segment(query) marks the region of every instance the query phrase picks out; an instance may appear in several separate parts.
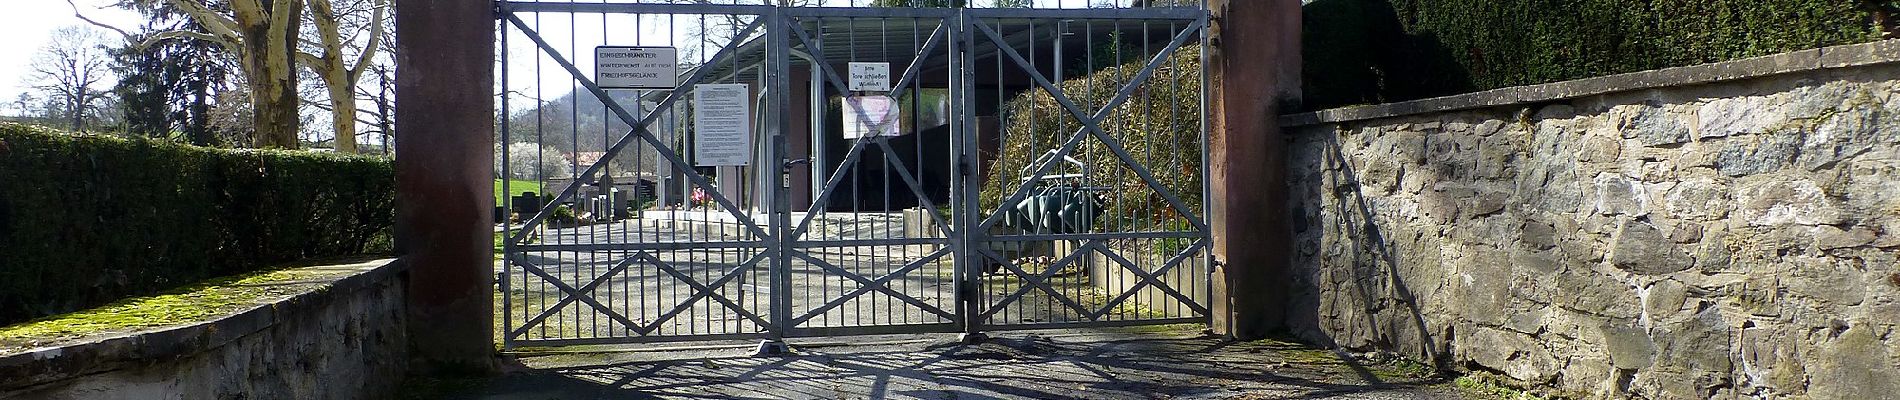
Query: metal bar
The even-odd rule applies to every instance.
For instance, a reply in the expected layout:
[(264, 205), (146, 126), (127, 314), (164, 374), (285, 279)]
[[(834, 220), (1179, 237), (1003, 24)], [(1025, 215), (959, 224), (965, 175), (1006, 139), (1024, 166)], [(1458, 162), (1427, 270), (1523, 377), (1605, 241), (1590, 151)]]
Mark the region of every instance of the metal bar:
[(1025, 19), (1048, 20), (1106, 20), (1111, 19), (1134, 20), (1194, 20), (1208, 16), (1207, 11), (1195, 8), (1088, 8), (1066, 9), (1002, 8), (967, 8), (966, 12), (968, 17), (978, 19)]
[(887, 285), (892, 281), (904, 276), (928, 263), (944, 257), (950, 253), (947, 249), (941, 249), (926, 256), (905, 264), (902, 268), (888, 273), (850, 292), (835, 298), (822, 305), (811, 310), (802, 315), (791, 320), (792, 326), (796, 326), (843, 304), (873, 290), (880, 287), (889, 289)]
[(789, 246), (795, 248), (815, 248), (861, 246), (902, 246), (944, 244), (949, 243), (950, 239), (942, 238), (890, 238), (886, 239), (855, 239), (833, 240), (803, 240), (792, 242)]
[(660, 270), (692, 288), (696, 294), (705, 292), (705, 297), (714, 300), (738, 315), (751, 320), (760, 326), (770, 327), (771, 323), (751, 312), (722, 295), (715, 292), (718, 287), (710, 287), (700, 283), (687, 274), (682, 273), (668, 263), (645, 252), (641, 252), (634, 256), (643, 258)]
[[(509, 145), (511, 144), (511, 120), (509, 66), (508, 23), (496, 21), (499, 45), (497, 49), (499, 65), (501, 119), (498, 148), (500, 149), (502, 193), (501, 206), (504, 211), (501, 220), (497, 222), (505, 228), (500, 234), (506, 237), (512, 232), (507, 228), (512, 227), (512, 180)], [(506, 263), (493, 267), (501, 270), (497, 276), (503, 305), (499, 311), (503, 316), (502, 332), (511, 332), (514, 325), (513, 298), (511, 291), (512, 276)], [(504, 333), (500, 339), (505, 350), (514, 346), (514, 335)], [(504, 257), (514, 253), (513, 242), (502, 239), (502, 253)], [(389, 144), (386, 138), (382, 146), (387, 149)]]
[(954, 16), (957, 12), (955, 8), (903, 7), (799, 7), (782, 7), (784, 14), (793, 17), (836, 17), (859, 18), (936, 18), (940, 19)]
[[(563, 191), (531, 219), (523, 224), (524, 230), (535, 228), (552, 213), (558, 203), (573, 196), (585, 180), (590, 179), (601, 170), (623, 149), (637, 138), (647, 141), (657, 148), (664, 145), (647, 130), (653, 118), (660, 110), (669, 108), (695, 84), (704, 78), (711, 69), (701, 69), (672, 92), (644, 119), (635, 118), (583, 73), (516, 16), (511, 14), (506, 17), (563, 67), (573, 74), (574, 78), (612, 109), (617, 116), (633, 128), (629, 135), (624, 136), (608, 149), (601, 159), (571, 181)], [(711, 198), (743, 223), (755, 235), (762, 238), (767, 236), (748, 215), (737, 207), (712, 184), (696, 173), (685, 173), (694, 185), (705, 189)], [(671, 151), (655, 151), (678, 167), (690, 171), (694, 168)], [(714, 62), (730, 57), (737, 46), (726, 46), (713, 56)], [(739, 37), (747, 36), (761, 26), (761, 21), (754, 21), (739, 33)], [(518, 242), (526, 237), (526, 233), (519, 233), (509, 240)]]
[(501, 1), (496, 3), (504, 12), (590, 13), (625, 14), (694, 14), (745, 15), (765, 15), (779, 7), (767, 5), (750, 5), (695, 3), (592, 3)]
[(1157, 239), (1180, 238), (1195, 239), (1207, 237), (1205, 233), (1195, 232), (1162, 231), (1164, 232), (1120, 232), (1098, 233), (1056, 234), (1024, 234), (988, 235), (986, 241), (995, 242), (1028, 241), (1079, 240), (1139, 239)]
[[(1050, 93), (1051, 97), (1066, 109), (1084, 125), (1078, 136), (1091, 133), (1111, 147), (1131, 168), (1135, 168), (1138, 174), (1143, 174), (1149, 185), (1185, 215), (1194, 215), (1165, 185), (1159, 185), (1146, 170), (1120, 149), (1117, 143), (1099, 126), (1099, 122), (1134, 93), (1173, 51), (1205, 25), (1205, 19), (1199, 19), (1176, 37), (1132, 78), (1116, 95), (1091, 117), (1067, 97), (1060, 87), (1050, 82), (1017, 52), (1006, 44), (1003, 38), (996, 31), (980, 21), (973, 24), (994, 42), (1040, 86)], [(1035, 179), (1043, 176), (1064, 156), (1073, 151), (1073, 143), (1079, 143), (1079, 138), (1073, 138), (1059, 152), (1052, 156), (1028, 179), (1019, 186), (1017, 192), (1000, 204), (1013, 204), (1026, 196)], [(1003, 213), (995, 213), (975, 229), (987, 229), (1001, 219)], [(1202, 231), (1208, 230), (1204, 223), (1190, 217), (1189, 222)]]
[[(790, 46), (784, 34), (789, 18), (783, 15), (785, 8), (774, 8), (769, 18), (767, 33), (769, 66), (766, 80), (772, 86), (767, 92), (771, 99), (773, 120), (777, 122), (772, 137), (773, 154), (766, 160), (777, 163), (784, 168), (760, 168), (775, 175), (768, 179), (772, 198), (769, 222), (774, 230), (770, 245), (772, 254), (771, 268), (767, 272), (772, 287), (768, 304), (771, 322), (767, 327), (775, 340), (782, 341), (787, 331), (794, 323), (790, 322), (792, 300), (791, 295), (792, 278), (788, 244), (795, 240), (790, 234), (790, 188), (782, 183), (789, 180), (789, 132), (792, 124), (788, 117), (790, 89)], [(815, 132), (819, 127), (809, 127), (807, 132)]]
[[(823, 186), (820, 194), (813, 204), (812, 208), (827, 209), (830, 198), (846, 175), (846, 170), (856, 163), (861, 156), (861, 152), (865, 144), (861, 138), (848, 151), (845, 159), (833, 172), (830, 179)], [(806, 233), (814, 219), (823, 212), (808, 211), (796, 228), (791, 233), (787, 240), (795, 240), (802, 237)], [(821, 90), (816, 88), (812, 90)]]
[(974, 128), (973, 69), (967, 53), (973, 40), (968, 29), (970, 22), (968, 8), (958, 9), (953, 25), (954, 30), (949, 32), (955, 39), (949, 41), (949, 49), (952, 108), (951, 146), (956, 159), (952, 162), (954, 187), (952, 191), (953, 219), (959, 228), (953, 234), (956, 257), (952, 265), (952, 275), (957, 278), (953, 288), (956, 309), (961, 317), (957, 321), (965, 335), (977, 335), (982, 331), (984, 321), (976, 314), (983, 302), (976, 290), (981, 283), (977, 274), (981, 271), (974, 263), (981, 261), (972, 250), (974, 241), (982, 230), (968, 229), (973, 215), (979, 212), (980, 178), (972, 179), (981, 164), (977, 157), (976, 137), (978, 133)]
[(1146, 286), (1153, 286), (1179, 301), (1197, 313), (1208, 313), (1207, 309), (1196, 300), (1182, 294), (1177, 290), (1163, 282), (1159, 279), (1159, 275), (1164, 274), (1186, 260), (1188, 255), (1197, 250), (1204, 245), (1206, 241), (1200, 241), (1190, 246), (1189, 250), (1176, 255), (1175, 259), (1165, 263), (1153, 273), (1149, 273), (1140, 269), (1135, 263), (1116, 253), (1105, 249), (1101, 251), (1104, 255), (1124, 268), (1137, 275), (1140, 279), (1136, 284), (1105, 304), (1100, 310), (1089, 316), (1089, 320), (1098, 320), (1114, 308), (1118, 306), (1137, 293)]
[[(652, 333), (665, 323), (688, 309), (701, 298), (712, 293), (708, 292), (697, 292), (690, 296), (672, 309), (658, 317), (648, 326), (635, 329), (636, 333), (644, 336)], [(714, 288), (723, 287), (749, 270), (755, 267), (757, 263), (763, 260), (769, 252), (760, 252), (744, 262), (737, 265), (712, 283), (707, 285)]]
[(1020, 331), (1079, 328), (1104, 328), (1138, 326), (1168, 325), (1175, 324), (1205, 324), (1207, 318), (1195, 317), (1185, 318), (1150, 319), (1095, 321), (1056, 322), (1044, 322), (1029, 324), (998, 324), (986, 325), (994, 330), (1005, 331)]
[[(529, 328), (538, 325), (565, 305), (577, 300), (593, 307), (596, 311), (606, 314), (615, 322), (622, 324), (626, 329), (636, 330), (639, 325), (610, 308), (599, 303), (579, 290), (568, 285), (559, 279), (524, 259), (510, 258), (509, 262), (520, 267), (526, 272), (540, 277), (545, 281), (568, 295), (559, 302), (554, 307), (550, 307), (537, 317), (526, 322), (511, 335), (517, 336), (524, 335)], [(624, 261), (618, 269), (622, 270), (631, 262)], [(590, 288), (597, 285), (603, 281), (597, 281), (589, 284)]]
[(663, 336), (642, 336), (599, 338), (561, 339), (518, 339), (517, 350), (528, 347), (549, 347), (599, 345), (669, 343), (688, 342), (759, 339), (768, 337), (768, 333), (760, 332), (758, 333), (742, 333), (687, 335)]
[(1009, 304), (1021, 299), (1022, 296), (1035, 289), (1040, 289), (1079, 314), (1089, 314), (1088, 309), (1049, 285), (1047, 281), (1057, 272), (1078, 260), (1092, 249), (1100, 245), (1101, 241), (1092, 241), (1047, 267), (1041, 274), (1031, 275), (1011, 261), (987, 248), (979, 248), (978, 251), (1001, 262), (1003, 267), (1018, 276), (1025, 285), (982, 313), (982, 318), (987, 319), (1003, 309)]
[(569, 252), (621, 251), (684, 250), (708, 248), (735, 248), (739, 249), (756, 248), (770, 248), (769, 244), (759, 241), (721, 241), (719, 242), (620, 242), (598, 243), (560, 244), (523, 244), (516, 247), (517, 252), (546, 252), (550, 251)]
[(787, 336), (793, 337), (862, 336), (869, 335), (914, 334), (937, 333), (950, 333), (958, 331), (959, 325), (955, 323), (933, 323), (929, 324), (907, 324), (837, 327), (808, 327), (794, 328), (789, 331)]
[(942, 316), (946, 319), (956, 319), (957, 316), (913, 297), (886, 287), (872, 285), (872, 281), (835, 265), (800, 251), (794, 251), (794, 256), (805, 260), (810, 263), (823, 269), (839, 275), (865, 286), (871, 286), (876, 290), (917, 307), (921, 310)]
[[(927, 214), (930, 220), (946, 237), (952, 234), (952, 230), (936, 213), (937, 208), (922, 188), (921, 183), (909, 172), (909, 168), (903, 164), (896, 154), (895, 150), (891, 148), (886, 140), (879, 140), (875, 142), (882, 148), (885, 160), (898, 174), (903, 182), (913, 193), (929, 212)], [(890, 198), (887, 193), (886, 198)]]
[[(1034, 66), (1011, 47), (993, 30), (980, 20), (972, 20), (968, 25), (976, 27), (975, 31), (982, 32), (1019, 67), (1023, 69), (1024, 74), (1031, 77), (1058, 101), (1066, 101), (1059, 87), (1049, 83)], [(1033, 179), (1026, 179), (1014, 190), (999, 203), (999, 207), (1019, 202), (1026, 198), (1035, 183), (1035, 179), (1046, 175), (1048, 171), (1060, 162), (1062, 158), (1073, 151), (1087, 135), (1081, 131), (1077, 131), (1030, 175)], [(968, 229), (975, 231), (985, 231), (1001, 220), (1005, 213), (998, 212), (990, 215), (979, 224)], [(1097, 118), (1106, 116), (1111, 107), (1098, 112)]]
[[(832, 84), (834, 89), (842, 93), (850, 93), (848, 82), (835, 72), (829, 63), (824, 61), (822, 52), (818, 52), (811, 55), (819, 61), (813, 63), (813, 67), (820, 70), (831, 79), (826, 82)], [(815, 43), (820, 43), (799, 25), (794, 24), (789, 27), (797, 41), (805, 44), (807, 48), (813, 48)], [(859, 123), (865, 123), (871, 121), (870, 116), (862, 109), (858, 109), (857, 114)]]

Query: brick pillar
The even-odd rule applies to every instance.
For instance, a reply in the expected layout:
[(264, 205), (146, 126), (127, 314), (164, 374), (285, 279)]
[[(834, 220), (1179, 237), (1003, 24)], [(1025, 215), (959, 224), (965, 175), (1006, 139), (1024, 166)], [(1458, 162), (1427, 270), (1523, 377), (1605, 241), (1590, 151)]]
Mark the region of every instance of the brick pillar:
[(1211, 224), (1215, 257), (1222, 264), (1216, 268), (1213, 286), (1214, 331), (1221, 334), (1251, 340), (1284, 329), (1290, 288), (1292, 239), (1286, 195), (1286, 143), (1276, 122), (1282, 104), (1297, 102), (1300, 47), (1301, 2), (1297, 0), (1210, 0), (1215, 19), (1210, 36), (1213, 47), (1207, 68), (1213, 77), (1210, 112)]
[(408, 328), (412, 365), (419, 374), (487, 373), (493, 370), (492, 239), (492, 155), (494, 106), (495, 22), (492, 2), (485, 0), (396, 0), (395, 5), (397, 44), (396, 108), (397, 112), (396, 159), (398, 202), (396, 247), (408, 270)]

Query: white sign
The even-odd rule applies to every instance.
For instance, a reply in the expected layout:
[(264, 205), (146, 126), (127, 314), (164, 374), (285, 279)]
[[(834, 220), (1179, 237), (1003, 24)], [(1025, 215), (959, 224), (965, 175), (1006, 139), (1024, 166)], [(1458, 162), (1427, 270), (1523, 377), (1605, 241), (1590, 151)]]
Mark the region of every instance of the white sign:
[(899, 124), (900, 120), (899, 106), (892, 97), (880, 95), (862, 96), (846, 97), (843, 104), (844, 134), (846, 139), (855, 139), (873, 136), (896, 136), (901, 135)]
[(699, 84), (694, 86), (694, 114), (693, 118), (694, 138), (694, 159), (697, 166), (747, 166), (751, 160), (750, 92), (748, 84)]
[(647, 47), (601, 46), (596, 48), (596, 82), (602, 89), (671, 89), (677, 87), (677, 49), (670, 47)]
[(889, 91), (891, 86), (890, 63), (876, 62), (850, 62), (848, 66), (848, 88), (852, 91)]

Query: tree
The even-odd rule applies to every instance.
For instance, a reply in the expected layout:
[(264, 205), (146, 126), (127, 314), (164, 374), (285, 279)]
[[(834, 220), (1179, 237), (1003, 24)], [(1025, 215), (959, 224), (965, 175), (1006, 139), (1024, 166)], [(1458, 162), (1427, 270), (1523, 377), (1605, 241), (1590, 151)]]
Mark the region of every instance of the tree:
[(494, 172), (499, 178), (504, 171), (508, 171), (510, 179), (540, 180), (555, 178), (567, 178), (574, 172), (571, 164), (561, 150), (532, 143), (512, 143), (507, 146), (507, 163), (504, 169), (501, 144), (497, 143), (495, 147)]
[(97, 88), (110, 74), (107, 67), (109, 58), (106, 52), (104, 36), (93, 30), (77, 26), (59, 28), (54, 32), (52, 42), (42, 49), (32, 62), (32, 75), (37, 89), (44, 93), (48, 100), (55, 102), (63, 114), (61, 119), (70, 123), (69, 128), (75, 131), (85, 131), (87, 117), (98, 117), (100, 110), (99, 106), (108, 94)]
[(176, 29), (156, 34), (147, 39), (146, 44), (174, 38), (187, 37), (218, 44), (227, 52), (236, 56), (249, 94), (252, 116), (253, 144), (257, 147), (296, 148), (299, 144), (300, 115), (297, 88), (296, 54), (300, 37), (304, 0), (131, 0), (136, 4), (151, 6), (156, 1), (174, 7), (188, 15), (200, 30)]
[[(229, 57), (218, 44), (189, 37), (182, 37), (148, 43), (144, 34), (132, 34), (109, 26), (127, 36), (129, 45), (114, 52), (116, 60), (114, 68), (121, 77), (115, 91), (121, 101), (128, 133), (154, 137), (182, 139), (199, 146), (218, 146), (226, 144), (221, 134), (213, 129), (211, 112), (219, 92), (229, 89), (234, 73)], [(154, 7), (139, 7), (138, 11), (148, 19), (142, 32), (160, 32), (176, 30), (203, 31), (176, 7), (154, 3)]]
[[(300, 63), (308, 67), (323, 82), (329, 97), (333, 132), (335, 136), (335, 149), (340, 152), (357, 153), (357, 126), (358, 120), (357, 87), (366, 71), (374, 64), (378, 52), (386, 38), (388, 6), (387, 0), (358, 0), (339, 3), (349, 7), (340, 12), (332, 0), (308, 0), (310, 7), (310, 21), (316, 37), (315, 52), (300, 51), (297, 55)], [(366, 43), (350, 54), (350, 47), (360, 41), (356, 36), (343, 36), (345, 31), (356, 33), (367, 32)], [(368, 19), (355, 18), (366, 14)]]

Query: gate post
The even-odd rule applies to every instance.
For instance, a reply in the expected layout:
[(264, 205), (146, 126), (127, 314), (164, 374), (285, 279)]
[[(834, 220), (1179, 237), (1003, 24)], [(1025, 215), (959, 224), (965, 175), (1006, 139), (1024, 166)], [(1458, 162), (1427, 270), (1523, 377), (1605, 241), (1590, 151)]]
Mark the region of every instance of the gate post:
[(771, 188), (768, 217), (771, 237), (766, 239), (767, 251), (774, 252), (770, 257), (771, 297), (768, 301), (772, 335), (757, 349), (756, 355), (775, 355), (789, 352), (784, 340), (791, 328), (791, 243), (790, 203), (785, 178), (791, 173), (786, 163), (789, 150), (787, 134), (791, 124), (787, 113), (789, 90), (789, 31), (785, 28), (789, 21), (775, 6), (770, 12), (761, 17), (769, 19), (764, 26), (767, 43), (767, 79), (761, 84), (770, 85), (764, 91), (767, 97), (767, 110), (754, 110), (767, 113), (770, 133), (769, 156), (764, 159), (777, 165), (760, 165), (758, 179), (768, 180)]
[(492, 214), (492, 146), (494, 126), (495, 5), (490, 0), (398, 0), (394, 3), (396, 19), (397, 106), (396, 169), (398, 203), (396, 233), (397, 252), (408, 268), (407, 331), (412, 365), (417, 373), (484, 374), (494, 370), (492, 333), (493, 305)]
[(1256, 339), (1285, 328), (1290, 295), (1292, 236), (1286, 196), (1286, 143), (1276, 122), (1283, 104), (1297, 100), (1300, 59), (1301, 2), (1297, 0), (1207, 0), (1213, 15), (1207, 71), (1213, 76), (1209, 108), (1210, 186), (1210, 221), (1216, 265), (1213, 272), (1213, 328), (1216, 333), (1242, 339)]

